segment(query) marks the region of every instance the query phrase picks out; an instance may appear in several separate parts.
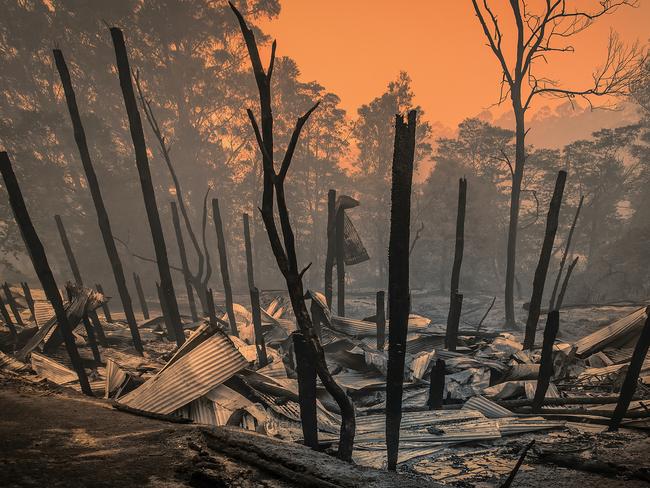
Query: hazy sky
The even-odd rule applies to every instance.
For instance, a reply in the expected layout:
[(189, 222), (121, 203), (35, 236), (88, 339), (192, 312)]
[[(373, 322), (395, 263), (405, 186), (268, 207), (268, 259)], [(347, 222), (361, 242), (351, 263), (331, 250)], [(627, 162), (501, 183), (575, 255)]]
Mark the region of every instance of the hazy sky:
[[(390, 80), (395, 78), (400, 70), (406, 70), (412, 77), (416, 99), (426, 112), (428, 119), (453, 127), (465, 117), (478, 114), (496, 100), (500, 76), (496, 61), (488, 47), (469, 0), (281, 0), (282, 10), (279, 18), (263, 23), (262, 28), (278, 40), (278, 55), (289, 55), (298, 62), (304, 80), (316, 80), (341, 97), (343, 107), (354, 115), (358, 106), (381, 94)], [(622, 8), (602, 19), (572, 41), (576, 52), (551, 56), (544, 72), (565, 82), (568, 87), (579, 88), (589, 83), (591, 73), (603, 60), (610, 28), (617, 31), (624, 40), (646, 42), (650, 36), (650, 0), (640, 0), (640, 8)], [(498, 11), (505, 31), (511, 20), (506, 0), (492, 0)], [(593, 0), (576, 0), (568, 4), (597, 5)], [(548, 103), (539, 99), (533, 111)]]

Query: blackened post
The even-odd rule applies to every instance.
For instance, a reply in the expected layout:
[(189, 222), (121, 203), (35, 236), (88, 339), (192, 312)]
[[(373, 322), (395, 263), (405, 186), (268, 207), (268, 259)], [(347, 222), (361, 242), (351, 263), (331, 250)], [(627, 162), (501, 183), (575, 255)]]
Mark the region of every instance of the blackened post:
[(0, 155), (0, 169), (9, 197), (10, 204), (36, 273), (40, 281), (46, 296), (51, 303), (73, 367), (78, 376), (82, 392), (87, 395), (93, 396), (83, 365), (75, 344), (74, 339), (57, 285), (46, 257), (45, 251), (33, 225), (24, 201), (20, 188), (7, 153), (3, 151)]
[(335, 217), (336, 251), (337, 283), (337, 312), (340, 317), (345, 317), (345, 238), (344, 234), (345, 210), (341, 205)]
[(35, 323), (38, 325), (35, 313), (35, 309), (34, 302), (29, 286), (27, 282), (21, 282), (21, 284), (25, 298), (27, 304)]
[(450, 351), (456, 351), (460, 318), (462, 309), (463, 295), (457, 292), (452, 294), (446, 334), (445, 343), (445, 347)]
[(133, 275), (135, 285), (140, 304), (144, 319), (147, 320), (150, 318), (148, 307), (142, 286), (140, 278), (138, 274), (134, 272)]
[(430, 383), (429, 394), (427, 404), (430, 410), (437, 410), (442, 409), (444, 397), (443, 399), (445, 384), (445, 362), (441, 359), (437, 359), (435, 364), (432, 368), (430, 375)]
[(168, 305), (166, 301), (166, 297), (159, 283), (156, 281), (156, 286), (159, 302), (161, 309), (161, 313), (166, 327), (167, 335), (168, 340), (179, 342), (176, 338), (176, 331), (169, 316)]
[[(88, 147), (84, 128), (81, 120), (69, 71), (62, 53), (59, 49), (54, 49), (55, 62), (61, 79), (74, 132), (74, 136), (79, 152), (93, 202), (97, 213), (98, 223), (102, 236), (107, 254), (113, 273), (131, 335), (134, 347), (138, 353), (143, 354), (143, 348), (134, 314), (130, 295), (126, 283), (126, 279), (120, 258), (115, 244), (108, 214), (105, 207), (98, 180), (93, 166)], [(111, 323), (110, 314), (105, 313), (106, 320)], [(107, 305), (104, 311), (108, 310)]]
[(576, 256), (568, 268), (564, 279), (554, 308), (557, 310), (561, 309), (568, 286), (569, 281), (573, 271), (577, 264), (580, 256)]
[[(112, 318), (108, 304), (108, 301), (105, 300), (101, 305), (102, 309), (106, 322), (111, 323), (115, 322)], [(97, 291), (106, 297), (103, 288), (100, 284), (95, 284), (95, 287)], [(138, 335), (139, 337), (139, 333), (138, 331)]]
[(385, 310), (385, 291), (378, 291), (376, 294), (376, 314), (377, 336), (377, 350), (384, 350), (385, 344), (386, 321)]
[(74, 278), (75, 282), (78, 286), (83, 286), (83, 282), (77, 262), (72, 249), (64, 226), (60, 215), (55, 215), (54, 217), (60, 237), (68, 262)]
[(392, 168), (391, 217), (389, 247), (389, 345), (386, 390), (386, 434), (388, 458), (387, 466), (389, 470), (396, 471), (398, 455), (400, 427), (402, 412), (402, 399), (406, 342), (410, 304), (409, 279), (410, 215), (411, 193), (415, 146), (416, 110), (408, 112), (408, 121), (405, 125), (402, 115), (396, 115), (394, 152)]
[(1, 296), (0, 297), (0, 314), (2, 318), (10, 332), (15, 341), (17, 337), (17, 331), (9, 313)]
[(257, 288), (253, 286), (250, 290), (251, 303), (252, 307), (252, 317), (254, 329), (256, 346), (258, 361), (260, 368), (265, 366), (268, 364), (268, 360), (264, 337), (262, 331), (261, 308), (260, 310), (259, 292)]
[(150, 227), (160, 278), (160, 284), (178, 345), (182, 345), (185, 339), (183, 332), (181, 320), (170, 271), (164, 235), (156, 202), (155, 192), (152, 181), (143, 129), (133, 88), (128, 58), (123, 35), (120, 29), (114, 27), (110, 29), (115, 51), (117, 68), (129, 124), (144, 201)]
[(81, 318), (87, 334), (88, 343), (91, 349), (94, 359), (97, 363), (101, 363), (101, 358), (96, 338), (93, 327), (89, 320), (87, 315)]
[(446, 340), (447, 349), (454, 351), (456, 347), (457, 333), (459, 327), (460, 313), (462, 309), (462, 299), (458, 300), (459, 291), (460, 277), (464, 248), (464, 230), (466, 206), (467, 182), (465, 178), (459, 178), (459, 186), (457, 216), (455, 246), (455, 250), (451, 276), (450, 295), (450, 306), (447, 319)]
[(619, 399), (613, 414), (608, 431), (617, 431), (625, 415), (636, 390), (638, 383), (638, 378), (650, 346), (650, 307), (646, 307), (646, 320), (634, 350), (630, 364), (619, 395)]
[(24, 326), (24, 323), (21, 317), (19, 311), (11, 290), (10, 286), (6, 281), (3, 285), (3, 289), (6, 297), (7, 303), (18, 325)]
[(312, 320), (312, 324), (315, 332), (319, 339), (322, 340), (322, 323), (324, 322), (323, 315), (321, 308), (313, 298), (310, 305), (310, 312)]
[(553, 348), (559, 327), (559, 313), (556, 309), (549, 312), (544, 332), (542, 351), (536, 389), (532, 405), (532, 413), (540, 413), (554, 370), (553, 361)]
[(243, 217), (244, 237), (245, 243), (246, 265), (248, 286), (249, 290), (255, 287), (254, 276), (254, 271), (252, 249), (251, 239), (250, 234), (249, 215), (244, 212)]
[(191, 317), (193, 322), (198, 322), (198, 316), (193, 292), (190, 279), (191, 273), (189, 267), (184, 241), (182, 233), (178, 211), (176, 203), (175, 201), (170, 202), (173, 224), (179, 250), (184, 279), (189, 305)]
[(303, 432), (304, 444), (312, 449), (316, 449), (318, 445), (317, 412), (316, 405), (316, 370), (311, 350), (308, 345), (302, 332), (296, 331), (292, 333), (296, 364), (298, 381), (301, 423)]
[(206, 291), (206, 299), (208, 311), (209, 321), (212, 327), (217, 327), (218, 323), (217, 316), (216, 318), (216, 313), (214, 301), (213, 291), (211, 288)]
[(332, 306), (333, 288), (332, 278), (336, 248), (336, 224), (335, 220), (336, 204), (336, 191), (331, 188), (328, 192), (328, 204), (327, 227), (327, 249), (325, 265), (325, 283), (324, 287), (327, 306), (331, 310)]
[(567, 175), (566, 171), (558, 171), (556, 182), (547, 217), (545, 235), (537, 267), (534, 275), (533, 288), (530, 304), (523, 345), (525, 350), (530, 350), (534, 347), (535, 337), (545, 283), (555, 237), (558, 225), (563, 193)]
[(233, 335), (238, 336), (237, 326), (234, 313), (232, 291), (229, 274), (227, 254), (224, 231), (219, 206), (218, 199), (212, 199), (213, 217), (217, 238), (218, 250), (220, 262), (220, 268), (222, 279), (226, 303), (226, 310), (228, 317), (230, 328)]

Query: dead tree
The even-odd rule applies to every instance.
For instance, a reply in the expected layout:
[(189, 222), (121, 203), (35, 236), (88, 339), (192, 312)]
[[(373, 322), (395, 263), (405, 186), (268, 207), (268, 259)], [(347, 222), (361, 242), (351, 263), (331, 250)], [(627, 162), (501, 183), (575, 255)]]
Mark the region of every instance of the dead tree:
[(584, 196), (581, 197), (569, 231), (565, 247), (562, 256), (558, 272), (550, 300), (549, 305), (549, 310), (555, 309), (557, 292), (568, 254), (569, 253), (573, 235), (576, 225), (584, 200)]
[(4, 291), (7, 303), (18, 325), (23, 326), (25, 325), (19, 312), (18, 307), (11, 291), (9, 284), (5, 282), (2, 287)]
[(385, 345), (386, 320), (385, 311), (385, 291), (378, 291), (376, 294), (376, 310), (377, 340), (377, 349), (383, 352)]
[(567, 173), (559, 170), (553, 194), (549, 207), (544, 238), (537, 267), (534, 276), (533, 287), (525, 333), (524, 344), (524, 348), (529, 350), (533, 348), (544, 288), (551, 255), (559, 220), (559, 216)]
[[(237, 17), (248, 51), (259, 93), (262, 126), (261, 130), (252, 111), (247, 110), (262, 157), (264, 178), (261, 213), (277, 264), (285, 279), (298, 329), (304, 336), (309, 352), (309, 358), (314, 363), (316, 371), (326, 389), (338, 404), (342, 418), (338, 456), (345, 460), (351, 460), (355, 429), (355, 413), (353, 403), (342, 388), (334, 380), (327, 367), (324, 351), (313, 328), (305, 301), (302, 277), (308, 266), (301, 271), (298, 267), (294, 235), (285, 198), (284, 184), (302, 128), (311, 114), (317, 108), (318, 102), (298, 119), (278, 172), (276, 172), (274, 162), (273, 119), (271, 107), (271, 80), (275, 58), (276, 43), (274, 41), (268, 71), (263, 68), (254, 34), (239, 11), (230, 3), (231, 8)], [(277, 211), (282, 232), (281, 238), (275, 220), (274, 197), (277, 204)]]
[(238, 330), (233, 305), (233, 298), (228, 265), (227, 250), (222, 220), (220, 212), (218, 199), (212, 199), (213, 219), (216, 231), (219, 257), (220, 263), (220, 271), (224, 290), (226, 305), (226, 310), (229, 322), (231, 333), (238, 337)]
[(251, 237), (250, 233), (249, 216), (246, 212), (243, 215), (244, 240), (245, 242), (246, 265), (247, 275), (247, 281), (249, 290), (255, 287), (254, 272), (253, 259)]
[(138, 274), (134, 272), (133, 274), (134, 282), (136, 289), (137, 294), (139, 299), (144, 319), (147, 320), (150, 318), (148, 307), (142, 286), (140, 278)]
[(21, 282), (21, 287), (22, 287), (26, 302), (31, 313), (32, 317), (34, 321), (38, 327), (35, 311), (34, 301), (32, 296), (31, 291), (27, 282)]
[(410, 208), (415, 145), (416, 121), (417, 111), (413, 110), (408, 113), (407, 124), (401, 115), (396, 115), (394, 151), (392, 166), (391, 217), (389, 248), (389, 343), (386, 388), (386, 438), (388, 457), (387, 466), (389, 470), (396, 470), (399, 446), (399, 432), (402, 413), (402, 399), (406, 345), (410, 307), (409, 274)]
[(27, 209), (17, 180), (7, 153), (3, 151), (0, 155), (0, 173), (3, 178), (13, 213), (36, 273), (40, 281), (46, 296), (54, 309), (57, 321), (69, 356), (73, 367), (78, 376), (82, 392), (87, 395), (93, 396), (81, 359), (79, 355), (58, 288), (50, 267), (42, 244), (33, 225)]
[(176, 340), (176, 336), (177, 332), (175, 329), (170, 317), (165, 295), (159, 283), (160, 282), (156, 282), (156, 289), (162, 316), (164, 321), (168, 339), (172, 341)]
[(553, 347), (559, 328), (559, 312), (556, 310), (551, 310), (548, 315), (546, 325), (544, 330), (544, 334), (540, 364), (535, 393), (532, 405), (532, 409), (533, 413), (537, 413), (541, 410), (550, 382), (552, 376), (554, 372), (553, 359)]
[(437, 359), (435, 364), (432, 368), (430, 376), (429, 394), (427, 404), (430, 410), (438, 410), (442, 408), (444, 399), (445, 377), (445, 362), (441, 359)]
[[(104, 300), (106, 301), (103, 301), (101, 306), (105, 319), (108, 323), (113, 323), (114, 321), (112, 318), (108, 304), (108, 300)], [(95, 284), (95, 289), (100, 293), (105, 296), (106, 296), (104, 292), (103, 288), (101, 284)]]
[(568, 268), (559, 294), (555, 306), (555, 310), (560, 310), (563, 303), (564, 299), (568, 286), (569, 281), (573, 271), (577, 264), (580, 256), (576, 256)]
[(336, 263), (337, 273), (337, 312), (339, 316), (344, 317), (345, 315), (345, 207), (340, 204), (337, 213), (336, 211), (335, 224)]
[(646, 310), (646, 320), (634, 350), (628, 370), (622, 386), (618, 402), (614, 411), (609, 428), (610, 431), (617, 431), (625, 415), (636, 390), (639, 375), (650, 346), (650, 306)]
[(332, 276), (336, 251), (336, 190), (330, 189), (328, 193), (327, 235), (327, 246), (325, 266), (325, 280), (324, 289), (327, 305), (331, 311), (333, 292)]
[(182, 345), (185, 339), (170, 271), (164, 236), (156, 202), (155, 192), (152, 181), (143, 129), (133, 88), (127, 52), (122, 31), (114, 26), (110, 31), (115, 50), (117, 68), (129, 124), (144, 201), (152, 236), (160, 278), (160, 285), (174, 330), (175, 338), (178, 345)]
[(208, 312), (209, 322), (212, 327), (217, 327), (219, 322), (216, 315), (214, 300), (213, 291), (210, 287), (206, 293)]
[(313, 449), (318, 449), (318, 438), (317, 412), (316, 403), (316, 371), (314, 362), (312, 361), (310, 348), (302, 332), (295, 330), (292, 334), (299, 388), (300, 415), (305, 445)]
[(450, 307), (447, 320), (446, 339), (446, 346), (448, 350), (455, 351), (462, 307), (462, 296), (459, 291), (460, 274), (464, 249), (464, 231), (466, 207), (467, 182), (465, 178), (459, 178), (459, 186), (458, 203), (456, 229), (455, 250), (451, 277), (450, 296)]
[[(207, 314), (207, 306), (204, 291), (212, 274), (211, 258), (208, 250), (206, 238), (207, 210), (207, 197), (211, 188), (208, 189), (203, 200), (202, 229), (202, 248), (199, 243), (188, 213), (182, 188), (171, 159), (170, 152), (171, 148), (157, 121), (150, 101), (145, 95), (137, 70), (134, 77), (139, 100), (146, 119), (159, 145), (161, 153), (168, 169), (174, 185), (178, 208), (191, 243), (197, 258), (197, 268), (196, 273), (192, 273), (189, 266), (183, 267), (185, 278), (191, 285), (197, 293), (202, 305), (203, 312)], [(175, 233), (182, 235), (179, 225)], [(192, 316), (195, 321), (195, 312)], [(193, 297), (190, 304), (192, 308)]]
[(115, 243), (108, 214), (105, 207), (98, 180), (92, 162), (89, 151), (84, 128), (81, 120), (69, 71), (62, 53), (59, 49), (53, 51), (56, 65), (61, 79), (70, 116), (73, 127), (75, 141), (78, 148), (91, 195), (97, 213), (98, 223), (108, 257), (113, 273), (133, 342), (134, 347), (138, 353), (143, 354), (143, 348), (136, 322), (131, 299), (127, 286), (123, 268)]
[(262, 330), (261, 309), (258, 289), (253, 286), (250, 290), (251, 303), (252, 317), (254, 329), (256, 349), (259, 367), (262, 368), (268, 364), (268, 360), (264, 337)]
[(176, 202), (171, 201), (170, 204), (173, 224), (178, 245), (181, 262), (181, 266), (183, 270), (184, 279), (189, 305), (191, 317), (193, 322), (198, 321), (198, 318), (191, 281), (191, 275), (190, 271), (182, 233), (180, 223)]
[[(549, 0), (540, 3), (541, 9), (524, 0), (513, 0), (509, 2), (512, 15), (501, 17), (495, 14), (488, 0), (472, 0), (473, 7), (489, 47), (496, 59), (501, 72), (501, 89), (497, 105), (510, 100), (515, 122), (515, 163), (508, 162), (512, 179), (507, 250), (505, 294), (506, 327), (515, 328), (514, 297), (517, 237), (522, 183), (527, 156), (525, 139), (529, 129), (526, 125), (526, 114), (536, 96), (565, 98), (572, 104), (577, 96), (592, 106), (594, 97), (622, 96), (629, 93), (629, 87), (633, 86), (645, 57), (643, 50), (636, 44), (627, 49), (615, 35), (611, 33), (605, 61), (592, 76), (593, 85), (577, 89), (569, 89), (561, 86), (559, 82), (539, 72), (544, 63), (548, 62), (548, 54), (574, 52), (569, 39), (587, 29), (600, 17), (614, 11), (620, 6), (635, 5), (637, 0), (604, 0), (597, 2), (593, 10), (582, 7), (571, 8), (566, 0)], [(499, 20), (512, 18), (514, 25), (502, 30)], [(512, 42), (508, 43), (504, 31), (514, 33)], [(574, 2), (579, 5), (588, 2)]]

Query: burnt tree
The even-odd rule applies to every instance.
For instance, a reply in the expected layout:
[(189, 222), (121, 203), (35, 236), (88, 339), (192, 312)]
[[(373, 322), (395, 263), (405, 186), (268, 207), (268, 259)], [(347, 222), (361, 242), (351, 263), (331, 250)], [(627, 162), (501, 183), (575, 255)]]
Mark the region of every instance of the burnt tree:
[(548, 315), (544, 333), (541, 358), (535, 393), (532, 404), (532, 413), (539, 413), (542, 407), (551, 378), (554, 372), (553, 357), (553, 347), (559, 328), (559, 312), (556, 310), (551, 310)]
[(389, 470), (396, 470), (399, 446), (399, 433), (402, 411), (402, 398), (407, 334), (410, 308), (409, 273), (410, 220), (410, 210), (417, 113), (413, 110), (408, 113), (408, 119), (406, 124), (402, 115), (396, 115), (394, 150), (392, 166), (391, 217), (389, 247), (389, 331), (388, 360), (386, 385), (386, 438), (388, 459), (387, 466)]
[[(134, 347), (138, 353), (143, 354), (143, 348), (133, 309), (131, 298), (127, 286), (123, 267), (115, 243), (108, 214), (105, 206), (97, 176), (91, 159), (84, 128), (81, 120), (69, 71), (61, 50), (56, 49), (53, 51), (56, 66), (60, 76), (74, 132), (74, 136), (79, 152), (91, 195), (97, 215), (99, 227), (121, 301), (132, 338)], [(105, 318), (110, 322), (110, 314)]]
[(175, 232), (178, 247), (181, 260), (181, 265), (183, 272), (184, 280), (192, 321), (194, 322), (198, 321), (198, 318), (194, 296), (192, 289), (191, 278), (187, 256), (180, 223), (176, 202), (170, 202), (173, 225)]
[(569, 281), (573, 271), (577, 264), (580, 256), (576, 256), (572, 262), (569, 266), (561, 287), (557, 300), (555, 304), (555, 309), (560, 310), (563, 303), (564, 299), (568, 286)]
[(26, 302), (31, 313), (33, 319), (36, 324), (37, 322), (35, 311), (34, 300), (32, 296), (31, 291), (27, 282), (21, 282), (21, 287), (22, 287)]
[(41, 241), (33, 225), (27, 209), (17, 180), (7, 153), (3, 151), (0, 155), (0, 173), (3, 178), (9, 197), (9, 202), (36, 273), (42, 286), (46, 296), (54, 309), (59, 329), (63, 337), (65, 345), (73, 367), (78, 376), (82, 392), (87, 395), (93, 396), (81, 359), (79, 355), (58, 288), (50, 267)]
[(336, 190), (330, 189), (328, 193), (327, 235), (327, 245), (325, 265), (325, 272), (324, 291), (328, 307), (331, 311), (333, 292), (333, 287), (332, 278), (336, 248)]
[[(276, 42), (273, 43), (268, 71), (263, 68), (254, 34), (239, 11), (230, 3), (231, 7), (237, 18), (247, 47), (259, 93), (261, 120), (261, 130), (252, 111), (247, 110), (262, 157), (263, 167), (263, 189), (261, 214), (277, 264), (285, 279), (298, 328), (305, 338), (308, 351), (308, 359), (313, 361), (316, 371), (325, 388), (338, 404), (342, 419), (339, 443), (338, 458), (351, 461), (355, 429), (355, 413), (353, 403), (342, 388), (335, 381), (329, 371), (325, 359), (325, 353), (315, 332), (306, 306), (302, 278), (309, 265), (301, 271), (298, 267), (294, 234), (290, 221), (285, 195), (284, 184), (302, 128), (313, 111), (318, 107), (318, 102), (298, 119), (281, 163), (279, 171), (276, 172), (274, 161), (273, 118), (271, 106), (271, 80), (275, 58)], [(282, 238), (275, 222), (275, 203), (282, 232)]]
[(459, 187), (454, 259), (452, 269), (450, 291), (450, 308), (448, 313), (446, 335), (446, 348), (455, 352), (462, 306), (462, 297), (459, 293), (460, 274), (464, 249), (464, 231), (466, 208), (467, 180), (464, 178), (459, 178)]
[(243, 216), (244, 241), (245, 243), (246, 267), (247, 273), (247, 281), (249, 290), (255, 287), (254, 272), (253, 258), (251, 238), (250, 230), (249, 217), (248, 213), (244, 213)]
[(232, 290), (229, 271), (227, 253), (227, 249), (222, 219), (221, 217), (218, 199), (212, 199), (213, 218), (217, 237), (217, 241), (220, 266), (220, 271), (223, 285), (226, 304), (226, 308), (230, 329), (233, 335), (238, 336), (238, 332), (236, 320), (234, 312)]
[(556, 233), (558, 226), (560, 209), (567, 175), (566, 171), (559, 171), (557, 177), (553, 194), (548, 211), (544, 238), (537, 267), (534, 276), (533, 287), (525, 333), (524, 342), (524, 348), (529, 350), (533, 348), (544, 288)]
[(14, 298), (9, 283), (5, 282), (2, 287), (4, 291), (7, 303), (18, 325), (24, 326), (25, 325), (19, 312), (18, 307)]
[(139, 275), (134, 272), (133, 274), (134, 282), (136, 289), (137, 294), (139, 299), (144, 319), (147, 320), (150, 318), (149, 311), (145, 296)]
[(385, 291), (378, 291), (376, 294), (376, 315), (377, 337), (377, 349), (383, 352), (385, 345), (386, 320), (385, 309)]
[(152, 181), (143, 129), (131, 78), (131, 73), (123, 33), (119, 28), (111, 27), (110, 31), (115, 50), (116, 62), (120, 84), (128, 119), (144, 201), (152, 237), (160, 279), (160, 286), (173, 328), (176, 342), (180, 346), (185, 340), (169, 265), (164, 235), (157, 206), (155, 193)]
[(339, 316), (344, 317), (345, 315), (345, 207), (340, 204), (337, 213), (336, 211), (335, 224), (336, 264), (337, 272), (337, 312)]
[(445, 370), (446, 366), (444, 360), (440, 359), (437, 359), (431, 370), (430, 375), (429, 395), (428, 398), (427, 405), (430, 410), (437, 410), (442, 409), (444, 400), (445, 378)]

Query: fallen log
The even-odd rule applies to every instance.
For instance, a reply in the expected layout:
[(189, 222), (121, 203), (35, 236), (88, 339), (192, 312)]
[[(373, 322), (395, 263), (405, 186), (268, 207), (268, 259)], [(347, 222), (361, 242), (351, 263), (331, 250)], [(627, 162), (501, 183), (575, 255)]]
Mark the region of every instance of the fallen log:
[(624, 477), (650, 481), (650, 476), (646, 469), (634, 469), (618, 464), (595, 459), (586, 459), (574, 454), (565, 453), (537, 452), (536, 461), (543, 464), (550, 464), (575, 470), (593, 473), (612, 478)]

